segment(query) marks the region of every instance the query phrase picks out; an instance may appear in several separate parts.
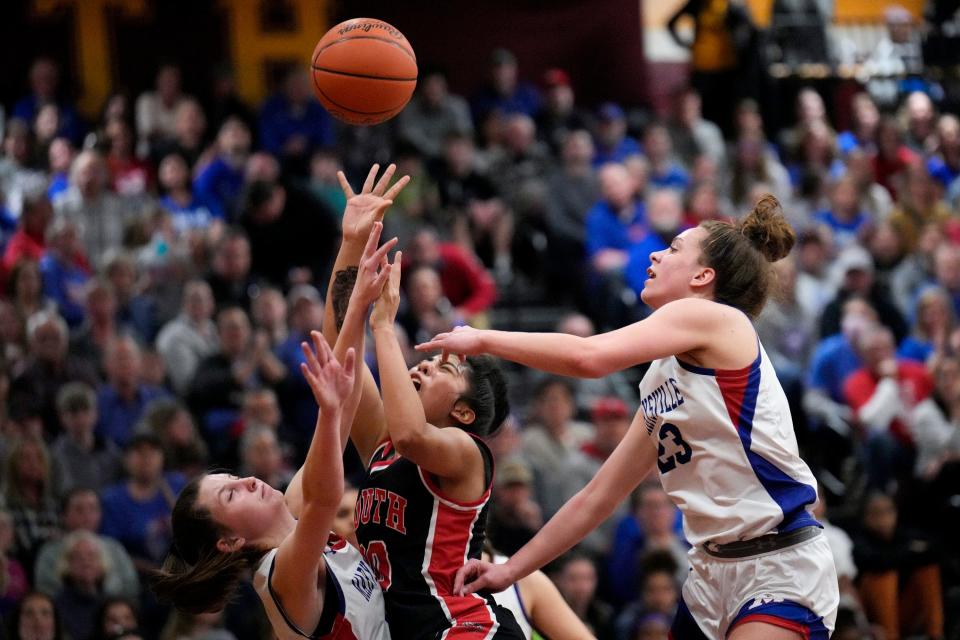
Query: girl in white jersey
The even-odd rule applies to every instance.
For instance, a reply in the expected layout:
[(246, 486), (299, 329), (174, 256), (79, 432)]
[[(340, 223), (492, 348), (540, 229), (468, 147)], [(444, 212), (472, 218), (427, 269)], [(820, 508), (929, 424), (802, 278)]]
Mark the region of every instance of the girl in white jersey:
[[(360, 385), (355, 385), (356, 339), (345, 331), (336, 345), (343, 367), (319, 332), (311, 332), (314, 348), (302, 344), (307, 363), (300, 365), (320, 408), (316, 429), (304, 464), (285, 496), (256, 478), (240, 478), (222, 473), (204, 475), (188, 484), (179, 496), (172, 512), (173, 548), (163, 568), (155, 577), (152, 587), (160, 599), (190, 613), (221, 610), (248, 569), (254, 569), (254, 583), (277, 639), (288, 640), (303, 638), (331, 640), (389, 640), (383, 596), (375, 575), (356, 549), (330, 531), (343, 492), (342, 445), (346, 438), (359, 400)], [(348, 313), (365, 313), (369, 305), (352, 304), (368, 288), (377, 296), (391, 270), (383, 269), (381, 273), (357, 284)], [(389, 243), (373, 254), (378, 262), (393, 245)]]
[(626, 437), (587, 486), (572, 498), (527, 545), (502, 566), (472, 560), (458, 575), (457, 587), (469, 592), (479, 589), (498, 591), (560, 555), (600, 524), (655, 466), (665, 489), (683, 513), (686, 535), (691, 545), (691, 569), (671, 632), (673, 639), (787, 640), (828, 637), (833, 628), (839, 597), (831, 551), (810, 511), (817, 499), (813, 475), (799, 456), (787, 400), (750, 322), (762, 309), (773, 282), (770, 263), (787, 256), (796, 239), (774, 196), (765, 196), (739, 224), (711, 221), (677, 235), (668, 249), (654, 253), (641, 299), (655, 310), (647, 319), (615, 331), (586, 338), (568, 335), (482, 331), (466, 328), (440, 335), (417, 348), (461, 354), (487, 353), (557, 374), (596, 378), (640, 363), (653, 362), (641, 384), (641, 406)]

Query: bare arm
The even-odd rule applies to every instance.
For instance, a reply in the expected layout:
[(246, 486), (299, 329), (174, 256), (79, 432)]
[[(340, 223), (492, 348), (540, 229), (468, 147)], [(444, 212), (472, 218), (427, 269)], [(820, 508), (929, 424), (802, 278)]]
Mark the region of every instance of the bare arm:
[(663, 306), (646, 319), (617, 330), (585, 338), (561, 333), (536, 333), (477, 330), (465, 327), (439, 335), (429, 342), (417, 346), (418, 350), (427, 351), (439, 349), (452, 353), (476, 354), (485, 353), (555, 374), (587, 378), (596, 378), (643, 363), (667, 356), (696, 352), (712, 345), (720, 338), (719, 333), (745, 323), (743, 315), (730, 307), (700, 299), (690, 298), (675, 301)]
[(388, 284), (384, 288), (371, 317), (371, 325), (374, 333), (386, 421), (391, 440), (399, 453), (427, 471), (444, 479), (456, 481), (471, 477), (482, 477), (482, 456), (475, 442), (467, 433), (459, 429), (441, 429), (427, 423), (422, 403), (410, 378), (396, 334), (394, 320), (399, 302), (402, 253), (397, 252)]
[(315, 432), (303, 467), (301, 488), (303, 500), (300, 516), (292, 532), (279, 546), (276, 557), (272, 585), (278, 594), (285, 610), (301, 628), (314, 628), (322, 613), (324, 574), (323, 552), (344, 488), (339, 429), (344, 402), (355, 384), (353, 371), (355, 352), (349, 350), (342, 366), (334, 357), (328, 345), (321, 339), (317, 339), (319, 350), (315, 353), (306, 347), (307, 362), (300, 366), (320, 406)]
[(572, 547), (613, 513), (617, 506), (652, 471), (656, 456), (656, 451), (646, 435), (642, 415), (638, 412), (627, 434), (591, 481), (564, 505), (540, 531), (505, 564), (497, 565), (471, 560), (457, 575), (454, 588), (455, 592), (471, 593), (481, 588), (498, 592), (543, 566)]
[[(351, 299), (364, 251), (376, 223), (381, 221), (392, 200), (410, 180), (405, 175), (387, 190), (387, 186), (395, 171), (394, 164), (388, 167), (379, 181), (374, 184), (380, 165), (373, 165), (359, 194), (354, 193), (342, 172), (337, 175), (347, 200), (343, 221), (343, 236), (328, 286), (324, 312), (323, 334), (329, 345), (335, 345), (348, 316)], [(352, 421), (350, 435), (365, 466), (368, 462), (375, 447), (386, 437), (382, 403), (374, 379), (363, 361), (363, 351), (360, 347), (356, 364), (359, 396), (357, 408)], [(366, 311), (364, 307), (358, 325), (354, 323), (356, 317), (351, 318), (351, 325), (363, 334)], [(356, 333), (349, 342), (356, 348)]]

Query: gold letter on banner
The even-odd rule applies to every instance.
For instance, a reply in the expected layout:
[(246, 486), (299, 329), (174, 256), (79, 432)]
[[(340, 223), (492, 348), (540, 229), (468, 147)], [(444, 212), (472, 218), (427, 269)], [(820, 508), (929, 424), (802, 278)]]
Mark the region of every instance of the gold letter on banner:
[(147, 12), (147, 0), (33, 0), (34, 13), (39, 16), (48, 16), (61, 7), (71, 8), (74, 16), (74, 42), (81, 93), (78, 103), (79, 111), (89, 118), (95, 118), (112, 88), (111, 66), (111, 56), (117, 53), (110, 51), (110, 35), (107, 28), (107, 7), (115, 7), (128, 17), (143, 17)]
[(252, 104), (258, 104), (266, 95), (266, 62), (287, 62), (308, 65), (310, 56), (316, 44), (326, 31), (326, 2), (322, 0), (285, 0), (290, 7), (293, 17), (291, 29), (282, 31), (266, 32), (262, 29), (260, 15), (262, 0), (220, 0), (228, 15), (231, 55), (235, 65), (238, 89), (242, 98)]

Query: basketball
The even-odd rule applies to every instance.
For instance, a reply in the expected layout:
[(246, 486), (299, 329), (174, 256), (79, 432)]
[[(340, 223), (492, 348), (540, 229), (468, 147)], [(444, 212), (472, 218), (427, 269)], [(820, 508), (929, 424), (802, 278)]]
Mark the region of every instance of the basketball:
[(398, 114), (411, 98), (416, 85), (418, 71), (415, 53), (406, 38), (398, 29), (383, 21), (365, 18), (355, 18), (341, 23), (330, 29), (316, 45), (311, 60), (311, 69), (315, 94), (324, 107), (337, 119), (356, 125), (371, 125), (381, 123)]

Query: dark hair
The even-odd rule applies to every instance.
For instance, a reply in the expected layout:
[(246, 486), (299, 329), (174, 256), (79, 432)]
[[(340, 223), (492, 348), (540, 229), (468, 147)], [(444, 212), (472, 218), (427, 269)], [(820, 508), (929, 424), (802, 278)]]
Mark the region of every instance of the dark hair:
[(457, 401), (465, 401), (475, 414), (475, 420), (469, 425), (460, 424), (461, 428), (478, 436), (487, 437), (496, 432), (506, 418), (510, 411), (505, 377), (496, 360), (489, 356), (468, 356), (466, 360), (468, 389)]
[(95, 488), (84, 486), (77, 486), (70, 489), (62, 498), (60, 504), (60, 513), (65, 514), (74, 499), (83, 494), (92, 494), (96, 499), (99, 507), (101, 505), (99, 495)]
[(48, 602), (53, 610), (54, 614), (54, 640), (63, 640), (64, 636), (64, 632), (62, 622), (55, 601), (48, 595), (38, 591), (33, 591), (28, 593), (19, 601), (14, 609), (7, 618), (8, 625), (6, 637), (12, 640), (21, 640), (19, 633), (19, 626), (25, 604), (32, 599), (42, 599)]
[(135, 622), (139, 622), (139, 611), (137, 605), (128, 598), (120, 596), (112, 596), (105, 599), (97, 609), (95, 616), (95, 628), (92, 636), (93, 640), (106, 640), (106, 639), (137, 632), (137, 628), (129, 629), (125, 629), (121, 631), (104, 629), (108, 610), (118, 604), (122, 604), (128, 607), (134, 614)]
[(576, 381), (570, 378), (556, 375), (547, 375), (540, 380), (534, 388), (534, 398), (538, 399), (542, 399), (550, 389), (556, 386), (562, 387), (572, 399), (576, 394)]
[(214, 521), (209, 510), (198, 505), (200, 483), (209, 474), (202, 474), (186, 485), (179, 495), (172, 512), (172, 527), (173, 539), (170, 551), (160, 570), (153, 572), (150, 587), (161, 602), (173, 604), (177, 609), (186, 613), (196, 614), (221, 610), (231, 599), (241, 580), (263, 553), (262, 549), (246, 548), (229, 552), (220, 551), (217, 547), (217, 540), (226, 533), (220, 525)]
[(751, 317), (756, 317), (762, 309), (773, 287), (774, 279), (770, 263), (778, 261), (788, 255), (796, 240), (795, 233), (784, 217), (780, 203), (773, 195), (768, 194), (761, 199), (744, 219), (736, 223), (720, 221), (706, 221), (699, 225), (708, 232), (701, 245), (701, 262), (715, 271), (714, 300), (738, 308)]

